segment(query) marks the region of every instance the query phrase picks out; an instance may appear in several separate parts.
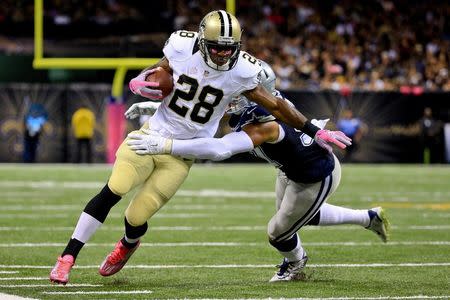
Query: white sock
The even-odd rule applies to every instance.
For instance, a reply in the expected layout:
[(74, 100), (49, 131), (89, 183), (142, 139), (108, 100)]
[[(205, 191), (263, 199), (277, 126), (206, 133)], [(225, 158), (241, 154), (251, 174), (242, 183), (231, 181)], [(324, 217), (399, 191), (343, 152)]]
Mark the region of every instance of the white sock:
[(102, 224), (102, 223), (90, 215), (84, 212), (82, 212), (79, 219), (75, 229), (72, 235), (72, 239), (76, 239), (84, 243), (86, 243), (90, 238)]
[(301, 241), (297, 233), (297, 239), (298, 241), (296, 247), (292, 250), (287, 252), (279, 251), (280, 254), (286, 258), (289, 262), (298, 261), (302, 259), (305, 253), (305, 252), (302, 246), (301, 245)]
[(129, 238), (125, 235), (124, 237), (126, 241), (127, 242), (131, 244), (133, 244), (137, 243), (140, 239), (140, 237), (138, 238), (133, 239)]
[(319, 226), (324, 226), (346, 224), (355, 224), (360, 225), (366, 227), (369, 225), (370, 219), (368, 214), (368, 210), (358, 210), (341, 207), (325, 203), (320, 209), (320, 217)]

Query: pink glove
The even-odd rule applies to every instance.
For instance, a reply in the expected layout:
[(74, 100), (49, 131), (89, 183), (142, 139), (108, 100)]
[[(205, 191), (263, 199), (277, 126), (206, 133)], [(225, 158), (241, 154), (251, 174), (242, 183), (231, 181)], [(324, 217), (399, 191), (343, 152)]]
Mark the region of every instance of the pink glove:
[(348, 146), (352, 144), (351, 142), (351, 138), (347, 137), (343, 132), (339, 131), (333, 131), (322, 129), (317, 132), (315, 136), (315, 140), (319, 146), (325, 149), (330, 153), (332, 152), (332, 148), (328, 143), (330, 142), (336, 145), (342, 149), (345, 149), (347, 145)]
[[(154, 100), (158, 100), (162, 99), (162, 91), (157, 89), (151, 89), (159, 86), (159, 82), (150, 82), (145, 80), (149, 74), (154, 73), (156, 69), (150, 69), (140, 74), (129, 82), (129, 87), (132, 92), (141, 96)], [(151, 87), (153, 88), (146, 88)]]

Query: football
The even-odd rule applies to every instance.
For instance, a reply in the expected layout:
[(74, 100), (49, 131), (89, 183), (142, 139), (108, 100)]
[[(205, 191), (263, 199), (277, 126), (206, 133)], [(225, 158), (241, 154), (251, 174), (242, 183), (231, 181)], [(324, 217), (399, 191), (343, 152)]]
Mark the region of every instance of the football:
[(150, 74), (146, 77), (146, 81), (154, 82), (158, 82), (159, 83), (159, 87), (155, 87), (155, 89), (160, 89), (164, 98), (170, 94), (172, 92), (173, 88), (173, 78), (171, 74), (164, 69), (160, 67), (158, 67), (154, 72)]

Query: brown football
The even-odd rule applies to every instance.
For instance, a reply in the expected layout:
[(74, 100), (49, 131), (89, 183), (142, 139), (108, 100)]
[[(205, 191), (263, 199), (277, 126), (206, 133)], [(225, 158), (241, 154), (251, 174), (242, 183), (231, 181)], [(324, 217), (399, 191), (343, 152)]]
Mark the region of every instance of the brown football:
[(173, 88), (173, 78), (171, 74), (164, 69), (160, 67), (157, 67), (155, 71), (147, 76), (146, 81), (157, 82), (159, 83), (159, 87), (155, 87), (155, 89), (159, 89), (162, 91), (163, 97), (167, 96), (172, 92)]

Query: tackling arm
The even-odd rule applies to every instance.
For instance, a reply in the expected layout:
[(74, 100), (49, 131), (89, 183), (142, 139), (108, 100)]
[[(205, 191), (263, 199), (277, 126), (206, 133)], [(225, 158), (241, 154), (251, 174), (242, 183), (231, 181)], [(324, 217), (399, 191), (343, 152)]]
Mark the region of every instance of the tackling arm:
[(165, 138), (149, 130), (143, 129), (144, 134), (134, 133), (129, 134), (127, 143), (136, 153), (141, 155), (152, 154), (169, 154), (192, 158), (209, 159), (217, 161), (226, 159), (236, 154), (250, 151), (256, 146), (260, 145), (265, 142), (278, 142), (280, 133), (280, 126), (275, 122), (266, 122), (268, 123), (251, 124), (244, 126), (243, 131), (230, 133), (221, 138), (202, 138), (183, 140)]
[(347, 146), (351, 144), (351, 139), (349, 138), (343, 133), (339, 131), (332, 131), (321, 129), (313, 124), (302, 114), (297, 110), (291, 106), (288, 102), (276, 97), (270, 94), (263, 86), (259, 85), (252, 90), (247, 91), (243, 93), (245, 97), (254, 102), (263, 106), (271, 112), (273, 116), (290, 126), (300, 130), (312, 138), (323, 148), (332, 153), (332, 147), (327, 143), (332, 143), (343, 149)]
[(274, 117), (287, 124), (293, 127), (301, 130), (312, 137), (314, 137), (319, 128), (311, 124), (306, 117), (297, 110), (291, 106), (288, 102), (274, 96), (270, 93), (262, 86), (258, 85), (255, 89), (244, 92), (243, 95), (248, 99), (264, 107), (271, 112)]
[(142, 155), (151, 154), (170, 154), (190, 158), (196, 158), (216, 160), (223, 160), (235, 154), (249, 151), (254, 148), (253, 142), (245, 132), (233, 132), (228, 134), (221, 138), (202, 138), (183, 140), (165, 138), (150, 130), (142, 129), (145, 134), (137, 133), (129, 133), (128, 138), (127, 145), (138, 154)]
[(267, 142), (273, 142), (277, 141), (279, 134), (279, 125), (275, 122), (266, 122), (268, 123), (250, 124), (246, 125), (243, 129), (243, 131), (230, 133), (221, 138), (204, 138), (189, 140), (173, 140), (171, 154), (187, 157), (216, 160), (223, 160), (236, 154), (250, 151), (255, 147)]
[(228, 158), (235, 154), (251, 151), (254, 147), (253, 143), (249, 136), (244, 132), (232, 132), (221, 138), (201, 138), (189, 140), (173, 140), (172, 145), (171, 154), (186, 157), (215, 160), (216, 161)]

